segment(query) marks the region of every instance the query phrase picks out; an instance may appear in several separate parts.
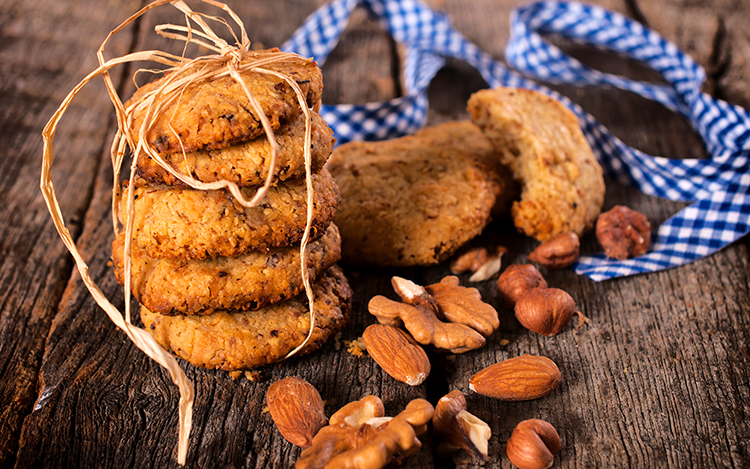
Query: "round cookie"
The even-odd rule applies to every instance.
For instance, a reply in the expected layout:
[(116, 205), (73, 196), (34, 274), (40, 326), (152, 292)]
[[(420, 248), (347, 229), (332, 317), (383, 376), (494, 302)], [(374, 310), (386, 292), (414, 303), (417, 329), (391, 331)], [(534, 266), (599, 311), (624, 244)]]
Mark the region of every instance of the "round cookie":
[(429, 265), (441, 262), (470, 239), (479, 234), (490, 220), (490, 212), (502, 187), (499, 177), (482, 158), (449, 146), (436, 146), (418, 137), (405, 137), (381, 142), (354, 142), (343, 145), (334, 150), (327, 166), (339, 185), (342, 196), (341, 205), (334, 220), (342, 233), (342, 259), (347, 263), (389, 266)]
[[(181, 152), (164, 156), (165, 160), (179, 171), (203, 182), (213, 182), (225, 180), (241, 186), (263, 185), (269, 171), (271, 155), (271, 144), (264, 135), (251, 140), (217, 150), (204, 150), (183, 154)], [(305, 129), (305, 116), (301, 114), (288, 124), (278, 129), (275, 135), (279, 150), (273, 178), (279, 181), (290, 179), (303, 178), (305, 174), (304, 147)], [(332, 131), (318, 113), (312, 113), (311, 144), (310, 153), (313, 172), (318, 172), (328, 159), (335, 142)], [(147, 155), (143, 155), (139, 160), (136, 168), (138, 176), (152, 184), (165, 184), (184, 188), (188, 186), (168, 172)]]
[[(281, 360), (306, 338), (309, 328), (309, 306), (306, 296), (302, 294), (296, 298), (255, 311), (221, 311), (205, 316), (166, 316), (153, 313), (144, 307), (141, 311), (141, 318), (146, 328), (163, 347), (196, 366), (234, 371), (252, 369)], [(340, 268), (334, 266), (324, 272), (314, 286), (316, 321), (311, 339), (299, 354), (307, 354), (320, 348), (326, 340), (344, 327), (348, 321), (352, 292)]]
[[(166, 102), (167, 95), (162, 94), (155, 101), (156, 106), (165, 104), (146, 135), (147, 142), (160, 154), (197, 151), (203, 149), (217, 149), (264, 135), (264, 130), (242, 86), (228, 74), (204, 79), (193, 79), (175, 99)], [(257, 100), (275, 131), (302, 112), (298, 98), (291, 86), (283, 78), (248, 68), (255, 63), (269, 59), (278, 54), (278, 48), (264, 51), (249, 51), (242, 54), (240, 74), (253, 97)], [(262, 64), (261, 68), (289, 76), (300, 87), (308, 107), (318, 110), (322, 91), (322, 74), (315, 61), (297, 56), (292, 56), (282, 60)], [(132, 138), (138, 144), (138, 133), (143, 123), (148, 106), (145, 101), (147, 94), (155, 92), (168, 80), (175, 80), (171, 73), (138, 89), (126, 104), (126, 110), (133, 110)], [(199, 72), (206, 64), (198, 63), (182, 73), (180, 78), (186, 78), (193, 73)]]
[(503, 163), (509, 166), (522, 186), (521, 199), (513, 204), (512, 211), (515, 226), (527, 235), (544, 242), (558, 234), (572, 231), (580, 235), (593, 227), (603, 203), (605, 189), (602, 171), (580, 129), (577, 117), (559, 101), (535, 91), (518, 88), (496, 88), (475, 93), (468, 102), (468, 109), (474, 121), (484, 132), (493, 144)]
[[(270, 253), (254, 252), (233, 258), (223, 257), (210, 259), (185, 261), (165, 258), (160, 259), (149, 257), (142, 248), (131, 252), (132, 266), (132, 279), (131, 288), (136, 299), (152, 312), (166, 315), (183, 314), (210, 314), (218, 310), (255, 310), (272, 303), (277, 303), (296, 296), (304, 290), (300, 265), (300, 247), (297, 245), (273, 249)], [(321, 238), (308, 244), (306, 256), (310, 281), (314, 282), (319, 274), (340, 259), (340, 235), (335, 225), (331, 224)], [(123, 253), (125, 237), (122, 230), (113, 243), (113, 261), (118, 282), (124, 283), (124, 264)]]
[[(285, 181), (271, 187), (259, 205), (249, 208), (240, 205), (227, 190), (214, 190), (208, 191), (176, 188), (168, 186), (146, 186), (137, 184), (135, 191), (133, 245), (134, 249), (144, 249), (149, 256), (157, 258), (202, 259), (213, 257), (234, 257), (253, 251), (268, 251), (272, 248), (296, 244), (301, 241), (307, 221), (307, 193), (305, 179)], [(314, 195), (311, 235), (314, 240), (322, 235), (332, 220), (340, 201), (338, 187), (329, 173), (324, 169), (312, 176)], [(248, 199), (253, 196), (257, 187), (243, 189), (243, 195)], [(124, 197), (121, 203), (121, 219), (126, 220)]]
[(502, 164), (492, 144), (479, 127), (468, 120), (461, 121), (451, 121), (436, 125), (422, 128), (413, 135), (418, 138), (426, 145), (430, 146), (454, 148), (481, 158), (498, 176), (502, 187), (496, 199), (491, 213), (493, 218), (509, 216), (513, 202), (517, 199), (520, 193), (520, 188), (512, 173), (508, 167)]

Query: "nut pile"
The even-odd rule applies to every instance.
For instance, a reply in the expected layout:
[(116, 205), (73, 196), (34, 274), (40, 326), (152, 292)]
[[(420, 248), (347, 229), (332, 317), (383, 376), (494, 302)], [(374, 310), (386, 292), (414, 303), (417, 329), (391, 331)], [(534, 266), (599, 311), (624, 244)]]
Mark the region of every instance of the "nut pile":
[(305, 448), (295, 465), (297, 469), (320, 468), (336, 469), (343, 468), (379, 469), (393, 462), (398, 463), (421, 448), (421, 443), (418, 437), (427, 431), (427, 425), (434, 416), (434, 407), (424, 399), (416, 399), (410, 402), (403, 411), (394, 417), (386, 417), (382, 401), (376, 396), (370, 395), (346, 405), (332, 415), (326, 427), (319, 419), (323, 414), (323, 406), (318, 393), (312, 385), (299, 378), (286, 378), (273, 384), (268, 390), (267, 403), (274, 422), (282, 435), (291, 443)]
[[(497, 311), (490, 305), (482, 301), (478, 290), (459, 286), (457, 277), (450, 275), (437, 284), (423, 287), (401, 277), (393, 277), (392, 286), (403, 302), (394, 301), (379, 295), (372, 298), (368, 305), (369, 310), (381, 324), (368, 327), (363, 336), (366, 347), (375, 361), (389, 374), (396, 379), (411, 385), (421, 384), (430, 372), (430, 364), (424, 351), (418, 344), (429, 345), (454, 353), (462, 353), (484, 346), (487, 338), (500, 326)], [(404, 356), (414, 357), (413, 361), (403, 360)], [(401, 330), (402, 325), (408, 332)]]
[[(402, 301), (394, 301), (382, 296), (374, 296), (368, 304), (369, 311), (380, 321), (366, 328), (363, 337), (368, 352), (384, 371), (397, 380), (413, 386), (423, 383), (431, 369), (429, 357), (419, 345), (431, 345), (436, 349), (460, 354), (483, 346), (486, 340), (499, 326), (497, 311), (482, 300), (477, 289), (460, 287), (457, 276), (449, 276), (436, 284), (423, 287), (400, 277), (392, 277), (392, 285)], [(511, 265), (498, 280), (498, 289), (505, 306), (516, 309), (516, 316), (526, 328), (544, 335), (552, 335), (561, 332), (575, 311), (575, 302), (565, 291), (549, 287), (540, 272), (532, 265)], [(473, 374), (468, 388), (480, 395), (507, 401), (519, 401), (541, 398), (555, 390), (561, 382), (561, 373), (556, 364), (547, 357), (526, 355), (497, 363)], [(433, 420), (434, 431), (442, 441), (438, 451), (462, 449), (483, 462), (488, 456), (488, 441), (492, 432), (487, 424), (467, 411), (465, 396), (455, 389), (437, 403)], [(486, 251), (468, 251), (453, 264), (477, 272), (487, 260)], [(536, 447), (535, 442), (527, 441), (520, 430), (510, 451), (523, 452), (517, 448)], [(553, 443), (544, 446), (543, 468), (560, 446), (558, 437), (557, 448)], [(528, 463), (532, 456), (517, 457), (519, 467), (536, 467)]]

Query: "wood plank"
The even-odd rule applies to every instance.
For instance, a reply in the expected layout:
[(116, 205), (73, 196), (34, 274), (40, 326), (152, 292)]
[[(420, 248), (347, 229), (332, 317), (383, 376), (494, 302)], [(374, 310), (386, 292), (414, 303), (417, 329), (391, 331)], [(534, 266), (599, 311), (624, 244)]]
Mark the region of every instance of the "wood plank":
[(715, 96), (746, 108), (750, 108), (750, 85), (746, 78), (750, 73), (750, 34), (746, 28), (747, 19), (750, 15), (750, 3), (723, 0), (710, 2), (694, 2), (683, 0), (671, 0), (659, 2), (651, 2), (641, 0), (637, 2), (649, 24), (661, 34), (687, 52), (701, 65), (706, 69), (708, 78), (705, 91)]
[[(0, 402), (0, 468), (13, 466), (23, 418), (30, 411), (36, 396), (37, 376), (49, 327), (65, 284), (69, 278), (72, 262), (55, 232), (38, 188), (42, 153), (41, 129), (67, 93), (84, 75), (83, 71), (96, 68), (96, 56), (79, 54), (81, 50), (94, 50), (114, 24), (107, 12), (118, 8), (133, 9), (133, 2), (18, 2), (2, 1), (0, 5), (0, 74), (3, 78), (0, 88), (0, 142), (6, 150), (6, 157), (0, 159), (0, 237), (0, 306)], [(53, 172), (58, 189), (68, 189), (61, 192), (60, 203), (74, 237), (80, 232), (83, 215), (88, 205), (98, 162), (111, 121), (109, 102), (102, 86), (94, 86), (81, 92), (81, 98), (72, 105), (56, 139), (57, 154)]]
[[(545, 272), (550, 284), (569, 290), (591, 322), (575, 333), (572, 325), (562, 334), (550, 340), (525, 331), (497, 299), (494, 281), (478, 285), (485, 298), (501, 310), (501, 329), (483, 350), (453, 357), (430, 352), (434, 372), (425, 384), (414, 389), (388, 378), (368, 356), (358, 358), (330, 343), (321, 352), (264, 369), (260, 383), (182, 364), (195, 385), (197, 396), (188, 462), (190, 466), (229, 467), (290, 467), (301, 451), (282, 439), (264, 409), (266, 388), (280, 377), (298, 375), (315, 384), (326, 402), (326, 415), (367, 393), (381, 396), (390, 415), (399, 412), (411, 398), (425, 397), (433, 403), (450, 389), (462, 389), (469, 399), (469, 410), (492, 425), (491, 460), (483, 467), (510, 467), (503, 448), (516, 422), (529, 417), (545, 418), (556, 425), (564, 441), (555, 467), (742, 467), (750, 464), (746, 445), (750, 432), (743, 416), (748, 414), (748, 311), (750, 303), (747, 238), (710, 258), (670, 271), (595, 284), (569, 271)], [(76, 273), (68, 280), (71, 264), (51, 227), (36, 191), (38, 173), (29, 155), (40, 155), (39, 130), (69, 88), (94, 64), (94, 50), (110, 26), (136, 9), (131, 5), (109, 9), (61, 2), (35, 17), (29, 14), (37, 4), (3, 5), (3, 48), (0, 65), (5, 80), (2, 96), (0, 136), (24, 156), (1, 161), (8, 221), (0, 222), (6, 240), (2, 246), (3, 309), (0, 318), (0, 430), (0, 467), (11, 467), (21, 421), (26, 416), (17, 465), (51, 467), (176, 467), (177, 392), (166, 373), (128, 342), (89, 297)], [(111, 237), (107, 125), (112, 113), (105, 95), (91, 91), (59, 134), (59, 163), (57, 180), (66, 214), (71, 213), (94, 277), (116, 304), (121, 305), (120, 292), (108, 265)], [(324, 68), (327, 102), (367, 102), (400, 95), (396, 47), (361, 10)], [(704, 156), (697, 138), (680, 118), (632, 94), (610, 90), (559, 88), (611, 128), (621, 139), (649, 153), (678, 158)], [(525, 403), (501, 403), (470, 393), (467, 378), (483, 366), (524, 353), (548, 354), (563, 371), (563, 385), (547, 398)], [(447, 12), (466, 36), (498, 58), (507, 38), (507, 14), (519, 1), (432, 0), (432, 4)], [(448, 264), (425, 269), (345, 269), (355, 292), (353, 320), (338, 340), (356, 339), (373, 320), (365, 305), (376, 293), (394, 297), (389, 278), (396, 274), (428, 285), (448, 274)], [(233, 4), (258, 47), (279, 45), (316, 6), (313, 2), (256, 2)], [(462, 118), (467, 95), (485, 85), (477, 74), (457, 61), (439, 75), (431, 88), (430, 122)], [(609, 183), (605, 207), (622, 202), (645, 213), (656, 225), (683, 205), (648, 197), (635, 190)], [(474, 245), (502, 243), (512, 248), (504, 263), (522, 263), (535, 244), (499, 220)], [(633, 63), (612, 59), (582, 48), (567, 49), (587, 63), (635, 78), (647, 76)], [(406, 468), (451, 467), (449, 460), (433, 457), (433, 441), (428, 434), (421, 452), (406, 461)], [(19, 31), (44, 31), (51, 56), (22, 72), (39, 40), (23, 40)], [(164, 44), (151, 33), (168, 7), (143, 20), (135, 45), (140, 49)], [(33, 113), (17, 112), (18, 90), (30, 82), (35, 95), (23, 102)], [(635, 16), (631, 1), (601, 0), (601, 4)], [(584, 253), (600, 249), (590, 234), (583, 239)], [(475, 467), (471, 461), (459, 455), (458, 467)], [(53, 90), (48, 85), (48, 69), (57, 73)], [(90, 23), (85, 18), (94, 11), (104, 16)], [(126, 39), (116, 47), (126, 51), (132, 42)], [(649, 23), (652, 12), (640, 4)], [(80, 191), (68, 190), (75, 180)]]

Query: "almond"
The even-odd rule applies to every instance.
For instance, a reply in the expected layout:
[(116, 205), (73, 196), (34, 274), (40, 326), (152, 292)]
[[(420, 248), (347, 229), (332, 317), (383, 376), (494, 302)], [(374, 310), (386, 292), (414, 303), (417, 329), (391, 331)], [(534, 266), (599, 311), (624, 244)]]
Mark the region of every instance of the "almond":
[(561, 374), (556, 364), (548, 358), (539, 356), (526, 355), (521, 357), (512, 358), (490, 366), (475, 374), (470, 381), (470, 389), (482, 395), (506, 401), (519, 401), (535, 399), (546, 395), (553, 391), (559, 384), (561, 379)]
[(422, 383), (430, 373), (431, 367), (427, 354), (411, 336), (402, 330), (391, 326), (380, 324), (373, 324), (364, 330), (363, 337), (368, 352), (386, 373), (395, 379), (411, 386), (416, 386)]
[(326, 422), (324, 411), (324, 405), (320, 395), (314, 386), (303, 379), (296, 377), (287, 377), (272, 384), (267, 391), (266, 400), (272, 418), (282, 436), (292, 444), (302, 447), (308, 447), (312, 445), (313, 438)]

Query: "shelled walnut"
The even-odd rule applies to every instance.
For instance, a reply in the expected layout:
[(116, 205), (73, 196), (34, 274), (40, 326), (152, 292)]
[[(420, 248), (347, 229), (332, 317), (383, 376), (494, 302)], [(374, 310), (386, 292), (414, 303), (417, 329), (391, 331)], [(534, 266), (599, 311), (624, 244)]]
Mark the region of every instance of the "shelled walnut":
[(402, 412), (393, 418), (384, 417), (384, 409), (382, 401), (377, 396), (367, 396), (362, 399), (348, 404), (332, 415), (327, 426), (322, 428), (314, 438), (311, 447), (303, 450), (295, 466), (296, 469), (326, 468), (331, 469), (357, 468), (362, 469), (380, 469), (393, 461), (398, 463), (421, 448), (421, 443), (417, 437), (427, 431), (427, 424), (433, 417), (434, 407), (424, 399), (416, 399), (410, 402)]
[(641, 213), (624, 206), (615, 206), (610, 211), (600, 214), (596, 226), (596, 235), (599, 242), (603, 247), (608, 258), (615, 258), (621, 260), (639, 256), (646, 253), (650, 247), (651, 235), (651, 226), (647, 218)]
[(393, 277), (392, 284), (397, 294), (402, 298), (403, 302), (394, 301), (379, 295), (372, 298), (368, 305), (369, 312), (378, 318), (379, 323), (398, 327), (403, 325), (419, 344), (431, 344), (438, 348), (460, 353), (479, 348), (486, 343), (485, 337), (490, 335), (500, 325), (496, 310), (490, 305), (481, 301), (481, 296), (476, 289), (459, 286), (457, 277), (445, 277), (440, 283), (425, 288), (401, 277)]

